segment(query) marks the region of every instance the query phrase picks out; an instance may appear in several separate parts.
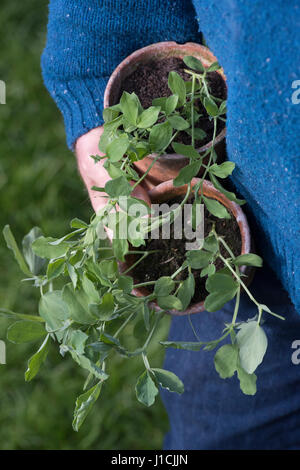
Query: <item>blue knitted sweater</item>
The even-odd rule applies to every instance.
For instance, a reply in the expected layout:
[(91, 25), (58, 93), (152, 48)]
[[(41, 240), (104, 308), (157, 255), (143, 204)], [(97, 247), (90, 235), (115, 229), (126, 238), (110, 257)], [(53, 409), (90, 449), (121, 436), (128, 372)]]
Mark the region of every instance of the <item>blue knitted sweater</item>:
[(89, 130), (102, 124), (103, 93), (109, 76), (120, 61), (133, 51), (151, 43), (170, 40), (182, 43), (189, 41), (201, 42), (201, 31), (210, 47), (225, 70), (228, 82), (227, 149), (229, 158), (236, 163), (233, 181), (238, 191), (248, 202), (248, 211), (256, 244), (263, 257), (272, 267), (288, 292), (296, 308), (300, 313), (300, 289), (299, 194), (300, 168), (298, 150), (300, 104), (296, 104), (300, 99), (292, 100), (293, 82), (300, 79), (300, 72), (298, 64), (299, 48), (300, 8), (298, 0), (272, 0), (254, 0), (243, 2), (236, 0), (193, 0), (90, 0), (50, 0), (50, 7), (47, 44), (42, 57), (42, 68), (45, 84), (64, 116), (68, 144), (71, 148), (78, 137)]

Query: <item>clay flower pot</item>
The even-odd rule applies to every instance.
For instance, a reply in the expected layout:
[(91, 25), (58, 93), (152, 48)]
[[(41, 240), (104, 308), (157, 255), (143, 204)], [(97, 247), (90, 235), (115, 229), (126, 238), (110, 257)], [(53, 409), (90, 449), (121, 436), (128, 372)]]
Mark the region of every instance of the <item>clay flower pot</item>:
[[(251, 249), (251, 235), (246, 217), (240, 206), (230, 200), (220, 192), (209, 182), (204, 179), (203, 188), (203, 192), (204, 196), (217, 200), (224, 205), (235, 219), (239, 227), (241, 236), (241, 255), (244, 254), (250, 253)], [(149, 196), (152, 204), (159, 204), (172, 199), (177, 196), (186, 195), (187, 185), (179, 187), (174, 187), (172, 179), (160, 184), (149, 191)], [(205, 310), (203, 301), (191, 305), (184, 311), (171, 310), (166, 313), (173, 315), (185, 315), (197, 313)], [(255, 269), (244, 266), (240, 266), (240, 271), (248, 276), (244, 278), (244, 283), (249, 284)], [(121, 271), (125, 271), (136, 259), (134, 255), (128, 255), (125, 263), (120, 263), (120, 267)], [(132, 294), (133, 294), (139, 297), (148, 295), (149, 291), (144, 287), (133, 289)], [(200, 181), (197, 177), (192, 180), (192, 188)], [(161, 310), (155, 302), (150, 305), (158, 311)], [(138, 283), (138, 279), (134, 279), (134, 283)]]
[[(187, 43), (182, 45), (175, 42), (161, 42), (144, 47), (134, 52), (121, 62), (111, 75), (104, 93), (104, 108), (114, 105), (118, 102), (122, 83), (130, 74), (132, 74), (141, 63), (146, 63), (156, 58), (158, 59), (172, 57), (182, 58), (187, 55), (197, 57), (205, 67), (208, 67), (217, 60), (207, 47), (194, 43)], [(155, 186), (164, 181), (170, 180), (175, 178), (182, 167), (186, 166), (189, 160), (182, 155), (174, 153), (162, 155), (154, 165), (147, 176), (147, 181), (150, 187)], [(216, 136), (215, 143), (215, 150), (221, 160), (225, 155), (225, 138), (226, 130), (225, 128)], [(135, 163), (137, 169), (142, 175), (151, 164), (157, 154), (152, 154)], [(198, 149), (199, 153), (203, 153), (212, 146), (212, 142), (209, 142)], [(218, 72), (225, 79), (224, 71), (221, 68)]]

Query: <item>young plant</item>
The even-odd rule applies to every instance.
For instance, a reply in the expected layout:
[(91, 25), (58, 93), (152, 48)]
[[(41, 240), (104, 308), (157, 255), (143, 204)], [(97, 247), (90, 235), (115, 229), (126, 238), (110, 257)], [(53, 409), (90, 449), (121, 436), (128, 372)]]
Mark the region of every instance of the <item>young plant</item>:
[[(244, 281), (240, 266), (262, 267), (262, 259), (254, 254), (235, 256), (223, 237), (218, 234), (214, 225), (199, 250), (189, 250), (181, 267), (170, 276), (164, 276), (152, 281), (140, 283), (134, 287), (151, 286), (152, 291), (143, 297), (132, 295), (133, 285), (132, 271), (136, 265), (153, 253), (139, 248), (145, 246), (145, 236), (153, 226), (161, 226), (166, 220), (165, 216), (148, 217), (150, 210), (146, 203), (132, 196), (132, 191), (147, 175), (151, 167), (140, 177), (134, 168), (134, 163), (152, 152), (157, 153), (152, 164), (172, 146), (175, 151), (187, 157), (190, 163), (179, 172), (173, 183), (175, 187), (187, 184), (187, 191), (178, 208), (170, 213), (173, 221), (192, 192), (191, 179), (203, 169), (198, 185), (193, 187), (194, 205), (204, 204), (209, 214), (221, 219), (228, 219), (232, 216), (225, 207), (217, 201), (203, 196), (203, 185), (206, 178), (231, 201), (241, 204), (245, 203), (223, 187), (219, 180), (229, 176), (234, 169), (234, 162), (218, 163), (214, 146), (218, 119), (225, 119), (226, 102), (211, 96), (206, 73), (219, 69), (217, 62), (206, 69), (195, 57), (184, 57), (192, 81), (185, 82), (176, 72), (169, 73), (170, 96), (153, 100), (153, 107), (143, 110), (137, 95), (124, 92), (118, 104), (104, 110), (104, 130), (99, 146), (105, 157), (94, 155), (95, 164), (102, 159), (111, 179), (103, 188), (93, 188), (107, 194), (107, 204), (99, 213), (93, 216), (89, 224), (77, 219), (71, 221), (72, 231), (59, 239), (44, 236), (39, 228), (33, 228), (24, 238), (22, 252), (18, 247), (9, 226), (4, 227), (4, 236), (27, 280), (40, 290), (41, 296), (37, 315), (27, 315), (1, 309), (1, 313), (17, 320), (8, 329), (7, 338), (15, 343), (41, 340), (41, 346), (29, 360), (25, 376), (26, 382), (33, 379), (46, 359), (51, 341), (58, 343), (61, 355), (70, 354), (74, 361), (87, 372), (82, 394), (77, 398), (74, 414), (73, 429), (78, 430), (100, 394), (103, 383), (109, 379), (109, 360), (113, 354), (118, 354), (126, 360), (140, 357), (145, 368), (137, 379), (135, 388), (138, 401), (148, 406), (153, 405), (160, 386), (178, 394), (184, 391), (183, 383), (173, 372), (151, 366), (149, 360), (149, 346), (163, 316), (171, 309), (185, 310), (191, 302), (195, 291), (194, 269), (201, 270), (201, 276), (206, 277), (206, 288), (209, 294), (205, 300), (205, 309), (211, 312), (221, 309), (226, 302), (236, 298), (231, 324), (226, 324), (222, 335), (212, 342), (176, 342), (160, 341), (161, 346), (197, 351), (201, 349), (210, 350), (219, 347), (215, 355), (215, 367), (221, 378), (230, 378), (237, 372), (242, 392), (252, 395), (256, 392), (256, 369), (262, 361), (267, 347), (267, 338), (261, 325), (263, 312), (280, 317), (255, 300)], [(197, 104), (200, 100), (214, 124), (212, 146), (201, 155), (195, 148), (195, 141), (204, 137), (203, 131), (195, 126), (200, 116)], [(241, 291), (248, 295), (257, 308), (257, 317), (244, 322), (237, 321)], [(132, 349), (122, 332), (131, 325), (142, 327), (138, 346)], [(119, 267), (127, 255), (135, 255), (135, 262), (123, 272)], [(186, 132), (190, 137), (190, 145), (175, 142), (179, 132)], [(124, 237), (120, 235), (123, 226), (130, 226), (134, 221), (135, 230)], [(141, 213), (133, 217), (130, 208), (138, 202)], [(113, 229), (114, 236), (111, 243), (105, 233), (108, 226)], [(181, 271), (186, 271), (186, 278), (180, 282), (175, 279)], [(216, 271), (215, 263), (218, 258), (223, 262), (223, 268)], [(228, 337), (230, 343), (220, 345)]]

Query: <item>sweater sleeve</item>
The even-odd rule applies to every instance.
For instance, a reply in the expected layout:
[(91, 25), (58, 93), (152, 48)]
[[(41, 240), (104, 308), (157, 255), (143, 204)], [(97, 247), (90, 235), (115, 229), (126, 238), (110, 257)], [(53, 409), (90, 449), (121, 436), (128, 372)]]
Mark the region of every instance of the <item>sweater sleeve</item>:
[(110, 75), (117, 65), (128, 55), (135, 50), (152, 43), (169, 40), (184, 43), (188, 41), (200, 42), (201, 38), (191, 0), (50, 0), (47, 41), (41, 60), (42, 72), (45, 84), (64, 117), (68, 146), (72, 149), (77, 138), (92, 129), (102, 124), (103, 93)]

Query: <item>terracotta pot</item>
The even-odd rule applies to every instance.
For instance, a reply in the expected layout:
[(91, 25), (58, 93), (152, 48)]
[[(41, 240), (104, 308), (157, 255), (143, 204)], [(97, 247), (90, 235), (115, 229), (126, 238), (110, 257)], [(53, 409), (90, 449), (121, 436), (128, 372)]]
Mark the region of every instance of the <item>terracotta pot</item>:
[[(121, 62), (112, 74), (108, 82), (104, 95), (104, 108), (108, 107), (117, 103), (119, 99), (122, 82), (142, 63), (147, 63), (155, 57), (160, 58), (175, 57), (182, 58), (187, 55), (191, 55), (198, 58), (206, 68), (218, 59), (211, 53), (209, 49), (201, 45), (194, 43), (187, 43), (182, 45), (175, 42), (161, 42), (144, 47), (134, 52)], [(175, 178), (182, 167), (186, 166), (189, 161), (187, 158), (179, 154), (174, 153), (161, 156), (154, 165), (147, 176), (148, 186), (152, 187), (162, 182)], [(216, 136), (215, 143), (215, 149), (221, 161), (225, 156), (225, 138), (226, 130), (225, 128)], [(140, 174), (143, 174), (151, 164), (156, 155), (155, 153), (147, 156), (143, 159), (135, 163), (136, 167)], [(212, 146), (212, 141), (198, 149), (199, 153), (203, 153)], [(221, 68), (218, 72), (225, 79), (224, 71)]]
[[(217, 200), (225, 206), (233, 216), (238, 224), (240, 230), (242, 246), (240, 254), (246, 254), (251, 252), (251, 238), (248, 223), (245, 215), (240, 206), (230, 200), (220, 192), (209, 182), (205, 180), (203, 186), (203, 192), (205, 196)], [(162, 203), (172, 199), (177, 196), (186, 194), (187, 186), (175, 187), (173, 185), (173, 181), (171, 180), (160, 184), (151, 190), (148, 193), (152, 203)], [(173, 315), (185, 315), (197, 313), (205, 310), (204, 305), (204, 301), (194, 304), (193, 304), (184, 311), (171, 310), (166, 313)], [(254, 271), (254, 269), (245, 266), (241, 266), (240, 271), (248, 276), (244, 278), (244, 283), (249, 284), (252, 278)], [(120, 271), (125, 271), (129, 266), (133, 264), (135, 258), (134, 254), (126, 257), (126, 263), (120, 263)], [(149, 291), (143, 287), (141, 288), (133, 289), (132, 293), (139, 297), (148, 295)], [(200, 181), (197, 177), (192, 180), (192, 187)], [(161, 310), (154, 301), (151, 305), (157, 311)], [(134, 278), (134, 283), (140, 282)]]

